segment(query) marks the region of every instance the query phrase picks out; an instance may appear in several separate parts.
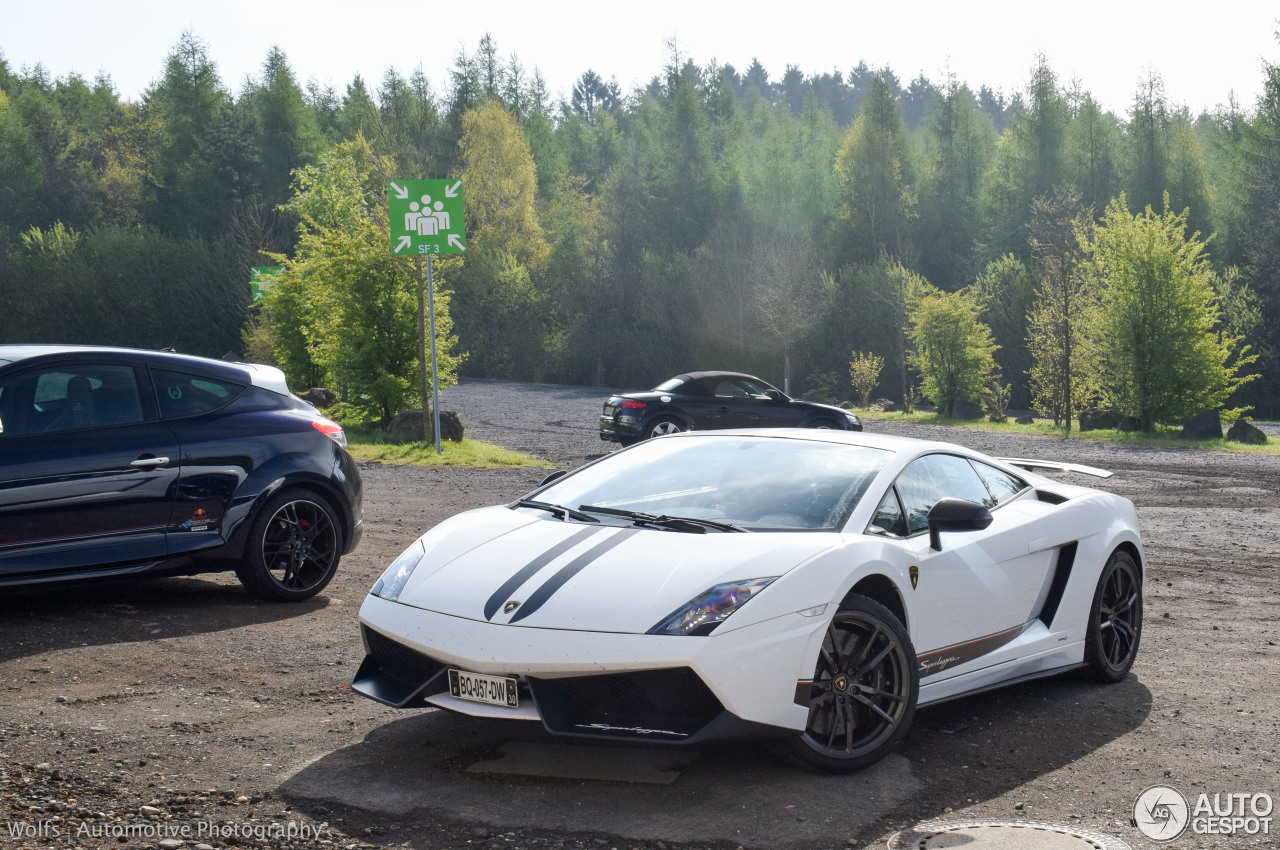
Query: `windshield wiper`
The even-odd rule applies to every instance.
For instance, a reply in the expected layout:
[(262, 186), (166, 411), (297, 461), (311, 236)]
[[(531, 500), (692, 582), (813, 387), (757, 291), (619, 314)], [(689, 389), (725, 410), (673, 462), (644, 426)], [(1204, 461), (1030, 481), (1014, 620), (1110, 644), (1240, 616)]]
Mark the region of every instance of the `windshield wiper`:
[(533, 508), (547, 511), (557, 518), (563, 520), (567, 518), (585, 522), (599, 523), (598, 518), (574, 509), (559, 505), (530, 499), (520, 499), (515, 503), (514, 507), (522, 507)]
[(631, 519), (635, 525), (657, 527), (694, 533), (706, 533), (708, 528), (724, 532), (746, 532), (746, 529), (730, 524), (708, 519), (666, 515), (654, 515), (641, 512), (602, 506), (581, 505), (580, 510)]

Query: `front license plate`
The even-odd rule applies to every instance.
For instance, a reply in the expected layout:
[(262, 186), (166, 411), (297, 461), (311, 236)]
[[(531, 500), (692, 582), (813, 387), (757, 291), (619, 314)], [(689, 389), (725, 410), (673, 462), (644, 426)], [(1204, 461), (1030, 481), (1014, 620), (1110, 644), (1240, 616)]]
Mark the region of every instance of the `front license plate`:
[(456, 669), (448, 670), (450, 692), (453, 697), (476, 702), (513, 708), (518, 707), (517, 683), (515, 678), (494, 676), (473, 673)]

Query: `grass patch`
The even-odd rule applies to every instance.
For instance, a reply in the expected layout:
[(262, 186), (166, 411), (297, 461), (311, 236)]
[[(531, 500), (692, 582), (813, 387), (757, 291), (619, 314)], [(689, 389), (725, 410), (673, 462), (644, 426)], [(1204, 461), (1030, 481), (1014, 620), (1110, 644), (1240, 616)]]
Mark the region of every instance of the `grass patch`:
[(441, 445), (443, 453), (436, 455), (434, 443), (421, 441), (405, 443), (389, 442), (380, 430), (354, 425), (345, 429), (348, 439), (348, 452), (358, 460), (428, 467), (465, 467), (485, 469), (516, 467), (547, 468), (553, 466), (549, 462), (526, 454), (473, 439), (465, 439), (460, 443), (444, 440)]
[(1104, 429), (1082, 432), (1073, 427), (1069, 434), (1064, 426), (1056, 426), (1049, 420), (1037, 419), (1034, 424), (1018, 424), (1011, 419), (1004, 423), (997, 423), (985, 418), (978, 420), (958, 420), (935, 413), (917, 412), (909, 414), (856, 409), (855, 413), (861, 418), (873, 421), (896, 421), (917, 424), (956, 427), (1010, 434), (1130, 444), (1204, 449), (1234, 452), (1280, 455), (1280, 443), (1273, 438), (1263, 445), (1249, 445), (1224, 439), (1198, 440), (1180, 438), (1180, 429), (1162, 426), (1149, 433), (1121, 431), (1112, 429)]

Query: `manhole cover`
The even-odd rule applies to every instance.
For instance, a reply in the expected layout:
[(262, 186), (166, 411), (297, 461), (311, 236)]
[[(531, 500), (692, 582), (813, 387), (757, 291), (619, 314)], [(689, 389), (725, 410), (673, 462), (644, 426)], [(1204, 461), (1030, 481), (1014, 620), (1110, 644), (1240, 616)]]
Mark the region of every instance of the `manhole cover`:
[(942, 848), (963, 848), (967, 850), (1091, 850), (1131, 850), (1129, 845), (1113, 837), (1094, 831), (1055, 823), (1034, 821), (1011, 821), (991, 819), (935, 821), (923, 823), (893, 835), (888, 842), (888, 850), (938, 850)]

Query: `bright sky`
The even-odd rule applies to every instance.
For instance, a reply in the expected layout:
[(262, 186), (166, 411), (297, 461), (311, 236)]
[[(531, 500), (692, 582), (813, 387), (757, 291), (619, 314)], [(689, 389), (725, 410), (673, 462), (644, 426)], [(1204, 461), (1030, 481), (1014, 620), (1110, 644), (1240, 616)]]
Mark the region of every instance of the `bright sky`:
[(373, 89), (389, 65), (407, 74), (420, 64), (440, 92), (457, 49), (473, 52), (480, 37), (490, 32), (504, 57), (514, 52), (526, 67), (539, 67), (553, 94), (568, 94), (575, 79), (589, 67), (627, 89), (644, 84), (663, 67), (666, 41), (674, 36), (684, 54), (702, 65), (714, 60), (745, 69), (756, 56), (776, 81), (790, 62), (808, 73), (849, 69), (861, 59), (873, 67), (888, 64), (905, 83), (920, 72), (939, 83), (948, 68), (975, 89), (982, 83), (1009, 93), (1024, 88), (1035, 53), (1044, 52), (1063, 81), (1077, 79), (1107, 107), (1121, 113), (1127, 109), (1139, 78), (1151, 67), (1163, 76), (1169, 101), (1198, 111), (1226, 101), (1233, 90), (1240, 105), (1251, 110), (1262, 87), (1262, 58), (1280, 63), (1280, 45), (1274, 37), (1280, 5), (1249, 0), (1189, 5), (1088, 0), (1064, 4), (995, 0), (887, 3), (846, 0), (786, 3), (647, 0), (635, 3), (480, 0), (363, 0), (216, 0), (200, 4), (167, 0), (60, 0), (0, 0), (0, 51), (14, 70), (41, 62), (54, 77), (76, 72), (90, 79), (104, 69), (124, 99), (134, 99), (163, 72), (164, 59), (183, 29), (191, 28), (208, 46), (225, 85), (238, 92), (246, 76), (257, 74), (271, 44), (281, 46), (301, 82), (314, 78), (342, 90), (358, 72)]

